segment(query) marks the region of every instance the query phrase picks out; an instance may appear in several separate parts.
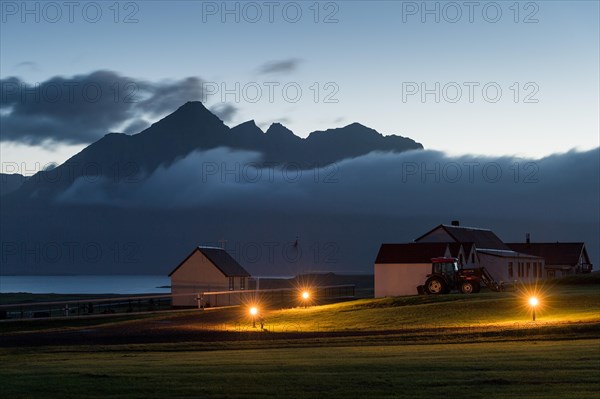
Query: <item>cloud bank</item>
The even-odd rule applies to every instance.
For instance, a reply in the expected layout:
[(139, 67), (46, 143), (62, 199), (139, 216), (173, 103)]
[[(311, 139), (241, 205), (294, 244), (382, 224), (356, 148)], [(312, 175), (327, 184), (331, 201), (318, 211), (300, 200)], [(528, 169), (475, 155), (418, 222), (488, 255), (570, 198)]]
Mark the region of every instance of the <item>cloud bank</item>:
[(27, 83), (16, 77), (10, 77), (0, 80), (0, 120), (2, 127), (1, 141), (13, 141), (34, 145), (49, 141), (60, 142), (68, 144), (85, 144), (93, 142), (109, 132), (121, 129), (129, 133), (135, 133), (148, 125), (143, 122), (144, 116), (160, 116), (173, 111), (185, 101), (201, 100), (203, 96), (202, 79), (190, 77), (179, 80), (153, 82), (124, 76), (112, 71), (100, 70), (91, 73), (65, 77), (58, 76), (39, 83)]
[(100, 182), (79, 178), (57, 200), (64, 202), (84, 204), (91, 203), (122, 207), (149, 208), (239, 207), (241, 202), (247, 211), (281, 210), (292, 209), (316, 213), (384, 214), (394, 216), (411, 216), (436, 213), (460, 216), (480, 216), (498, 214), (516, 218), (552, 218), (566, 222), (576, 220), (597, 220), (600, 206), (598, 195), (599, 177), (599, 159), (598, 150), (560, 154), (537, 160), (502, 157), (452, 157), (436, 151), (417, 151), (398, 154), (373, 153), (324, 167), (306, 170), (295, 164), (284, 164), (276, 167), (262, 163), (260, 153), (219, 149), (193, 153), (167, 167), (160, 167), (151, 175), (142, 178), (133, 183), (116, 185), (108, 181)]

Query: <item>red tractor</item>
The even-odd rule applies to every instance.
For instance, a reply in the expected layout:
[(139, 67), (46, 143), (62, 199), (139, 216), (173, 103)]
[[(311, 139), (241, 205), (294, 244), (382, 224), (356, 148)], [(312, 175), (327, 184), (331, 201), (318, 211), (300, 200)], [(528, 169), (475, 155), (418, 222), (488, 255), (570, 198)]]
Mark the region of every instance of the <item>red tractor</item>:
[(479, 292), (482, 284), (495, 291), (502, 291), (502, 285), (496, 282), (485, 268), (481, 268), (459, 269), (457, 259), (455, 258), (432, 258), (432, 273), (427, 275), (427, 279), (424, 285), (418, 287), (419, 293), (438, 294), (446, 294), (454, 290), (467, 294)]

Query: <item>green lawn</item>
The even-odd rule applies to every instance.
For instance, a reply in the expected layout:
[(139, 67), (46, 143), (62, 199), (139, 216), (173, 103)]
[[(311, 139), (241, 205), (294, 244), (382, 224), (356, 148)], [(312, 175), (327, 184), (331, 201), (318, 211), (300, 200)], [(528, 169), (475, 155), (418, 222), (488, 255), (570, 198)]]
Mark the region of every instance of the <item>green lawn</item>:
[[(329, 305), (290, 309), (261, 309), (267, 331), (262, 333), (252, 329), (246, 307), (99, 318), (1, 323), (5, 334), (21, 334), (25, 331), (34, 331), (38, 334), (64, 329), (76, 334), (78, 329), (102, 328), (108, 324), (115, 333), (134, 326), (145, 328), (201, 329), (237, 331), (242, 335), (214, 342), (176, 342), (145, 344), (75, 346), (56, 346), (0, 349), (0, 391), (2, 398), (174, 398), (207, 397), (212, 398), (279, 397), (308, 398), (406, 397), (491, 398), (600, 398), (600, 292), (597, 285), (583, 286), (559, 286), (538, 293), (541, 301), (536, 322), (532, 323), (526, 295), (511, 292), (470, 295), (423, 296), (359, 300)], [(292, 338), (279, 332), (297, 332)]]
[(79, 348), (65, 348), (43, 351), (2, 350), (2, 364), (0, 368), (0, 385), (5, 398), (43, 397), (48, 398), (166, 398), (189, 397), (234, 398), (266, 397), (317, 398), (397, 397), (500, 398), (597, 398), (600, 391), (600, 352), (598, 340), (513, 342), (441, 345), (361, 346), (287, 348), (204, 351), (169, 350), (161, 346), (144, 346), (133, 350), (114, 347), (95, 352)]
[[(314, 307), (265, 311), (265, 327), (274, 332), (296, 330), (305, 332), (351, 330), (374, 331), (413, 328), (462, 327), (487, 327), (491, 326), (506, 327), (525, 324), (531, 322), (531, 309), (528, 305), (528, 296), (521, 292), (490, 292), (472, 295), (416, 296), (375, 299), (366, 299)], [(583, 322), (600, 322), (600, 293), (599, 286), (571, 286), (555, 287), (552, 292), (539, 290), (540, 304), (536, 312), (537, 325)]]

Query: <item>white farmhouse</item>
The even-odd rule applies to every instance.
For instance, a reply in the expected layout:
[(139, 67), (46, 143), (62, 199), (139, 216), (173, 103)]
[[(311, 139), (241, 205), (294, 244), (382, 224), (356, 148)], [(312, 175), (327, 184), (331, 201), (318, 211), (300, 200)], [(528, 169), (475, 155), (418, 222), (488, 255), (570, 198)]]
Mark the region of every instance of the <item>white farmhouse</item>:
[[(197, 247), (168, 275), (171, 279), (172, 305), (176, 307), (193, 307), (198, 306), (199, 295), (204, 292), (215, 291), (241, 291), (247, 289), (249, 274), (233, 257), (222, 248), (212, 247)], [(233, 296), (234, 301), (239, 303), (238, 296)]]

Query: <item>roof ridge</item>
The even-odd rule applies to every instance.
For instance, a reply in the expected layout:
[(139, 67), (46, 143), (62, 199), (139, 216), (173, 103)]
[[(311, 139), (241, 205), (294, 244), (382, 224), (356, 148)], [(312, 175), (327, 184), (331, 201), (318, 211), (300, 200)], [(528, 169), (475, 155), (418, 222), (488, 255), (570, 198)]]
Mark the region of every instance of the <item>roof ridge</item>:
[(443, 224), (440, 226), (453, 228), (460, 229), (478, 230), (483, 231), (492, 231), (491, 229), (485, 228), (474, 227), (466, 226), (459, 226)]

